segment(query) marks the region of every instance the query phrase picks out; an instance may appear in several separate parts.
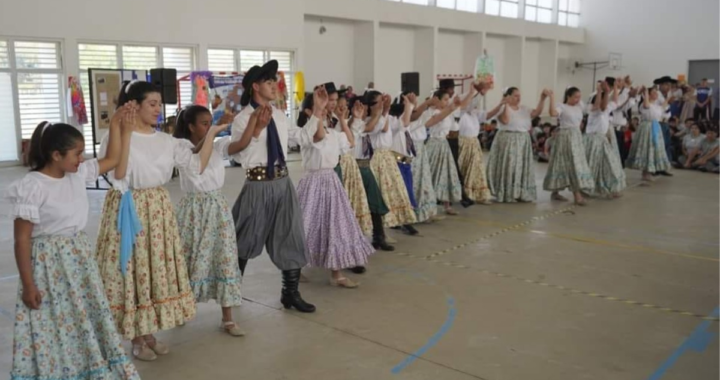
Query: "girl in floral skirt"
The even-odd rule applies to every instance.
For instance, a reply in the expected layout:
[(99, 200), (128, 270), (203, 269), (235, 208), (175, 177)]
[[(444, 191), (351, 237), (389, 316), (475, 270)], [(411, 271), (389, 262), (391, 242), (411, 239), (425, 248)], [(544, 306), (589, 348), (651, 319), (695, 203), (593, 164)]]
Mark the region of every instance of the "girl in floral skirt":
[[(241, 275), (239, 270), (237, 248), (233, 219), (225, 197), (221, 191), (225, 177), (225, 168), (223, 157), (228, 156), (228, 149), (231, 144), (229, 135), (213, 143), (214, 149), (205, 151), (203, 155), (194, 155), (192, 160), (201, 162), (180, 169), (180, 186), (185, 194), (178, 204), (177, 213), (178, 226), (188, 267), (190, 282), (196, 302), (206, 302), (211, 299), (215, 299), (222, 309), (221, 329), (233, 336), (243, 336), (244, 332), (234, 322), (232, 316), (232, 307), (241, 305)], [(212, 115), (207, 108), (197, 105), (187, 107), (179, 113), (173, 137), (189, 140), (193, 146), (199, 147), (206, 141), (213, 141), (216, 135), (228, 127), (225, 125), (212, 127)]]
[(84, 139), (82, 133), (70, 125), (44, 122), (37, 127), (32, 135), (29, 159), (31, 172), (10, 185), (5, 198), (11, 204), (11, 216), (14, 220), (15, 254), (20, 277), (17, 298), (11, 378), (24, 380), (139, 379), (139, 375), (126, 355), (116, 329), (90, 243), (83, 230), (87, 224), (89, 207), (85, 183), (95, 181), (99, 175), (108, 172), (118, 164), (121, 154), (127, 155), (130, 128), (121, 125), (123, 116), (132, 117), (128, 108), (122, 108), (112, 119), (109, 133), (107, 158), (84, 161)]

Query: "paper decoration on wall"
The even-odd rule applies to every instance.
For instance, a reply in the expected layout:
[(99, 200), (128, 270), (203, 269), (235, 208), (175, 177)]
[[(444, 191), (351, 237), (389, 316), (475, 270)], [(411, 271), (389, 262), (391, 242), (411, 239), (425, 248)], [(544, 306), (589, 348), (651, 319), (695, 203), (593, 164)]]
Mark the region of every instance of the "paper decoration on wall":
[(475, 81), (481, 81), (486, 83), (491, 87), (489, 88), (494, 88), (495, 77), (494, 58), (486, 54), (483, 54), (476, 59), (475, 70)]
[(294, 80), (294, 96), (296, 104), (299, 107), (304, 99), (305, 92), (304, 79), (304, 73), (300, 71), (295, 73)]
[(284, 72), (280, 71), (277, 73), (278, 81), (277, 83), (278, 87), (278, 95), (275, 104), (276, 108), (285, 111), (287, 108), (287, 104), (288, 92)]
[(88, 119), (86, 107), (84, 102), (84, 98), (82, 89), (80, 84), (78, 78), (73, 76), (69, 76), (68, 80), (69, 103), (71, 106), (72, 115), (80, 126), (88, 123)]

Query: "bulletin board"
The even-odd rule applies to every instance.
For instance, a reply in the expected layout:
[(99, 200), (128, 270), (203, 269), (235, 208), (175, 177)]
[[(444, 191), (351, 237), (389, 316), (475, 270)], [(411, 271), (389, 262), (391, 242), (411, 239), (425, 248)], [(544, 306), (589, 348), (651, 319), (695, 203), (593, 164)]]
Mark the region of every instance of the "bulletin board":
[(118, 97), (123, 81), (127, 81), (136, 79), (143, 80), (147, 80), (147, 70), (100, 69), (91, 69), (87, 69), (90, 81), (90, 93), (91, 109), (93, 125), (93, 141), (95, 145), (99, 144), (102, 139), (109, 129), (111, 120), (117, 106)]

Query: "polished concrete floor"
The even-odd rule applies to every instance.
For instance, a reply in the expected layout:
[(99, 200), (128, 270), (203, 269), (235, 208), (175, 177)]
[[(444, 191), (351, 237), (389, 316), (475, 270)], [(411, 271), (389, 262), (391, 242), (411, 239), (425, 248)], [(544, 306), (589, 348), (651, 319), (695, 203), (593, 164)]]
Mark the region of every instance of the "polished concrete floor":
[[(200, 304), (197, 319), (180, 328), (157, 334), (171, 345), (171, 354), (151, 363), (135, 363), (144, 379), (163, 380), (190, 379), (337, 380), (425, 379), (550, 380), (566, 379), (629, 380), (718, 380), (718, 321), (704, 316), (718, 316), (718, 175), (678, 171), (673, 178), (660, 178), (650, 187), (630, 187), (622, 199), (612, 201), (597, 199), (582, 209), (549, 200), (549, 193), (541, 192), (537, 203), (471, 207), (439, 223), (418, 226), (421, 235), (413, 238), (392, 231), (388, 233), (398, 241), (396, 253), (378, 252), (372, 257), (368, 273), (352, 277), (362, 282), (360, 289), (348, 290), (329, 287), (326, 271), (306, 270), (311, 282), (300, 287), (305, 298), (318, 306), (317, 314), (303, 314), (283, 311), (279, 302), (280, 275), (265, 255), (250, 263), (243, 285), (245, 303), (235, 310), (236, 319), (249, 334), (243, 338), (232, 338), (219, 331), (220, 309), (214, 304)], [(17, 278), (13, 256), (11, 223), (7, 218), (0, 220), (0, 379), (9, 379)], [(224, 193), (232, 201), (242, 189), (243, 170), (230, 167)], [(96, 236), (104, 192), (91, 191), (90, 237)], [(23, 168), (0, 169), (0, 191), (25, 172)], [(176, 181), (168, 186), (176, 202), (180, 198), (179, 186)], [(291, 164), (294, 181), (302, 175), (298, 161)], [(538, 164), (536, 171), (539, 189), (546, 167)], [(628, 171), (630, 185), (638, 183), (639, 173)], [(8, 203), (0, 201), (0, 213), (7, 214)]]

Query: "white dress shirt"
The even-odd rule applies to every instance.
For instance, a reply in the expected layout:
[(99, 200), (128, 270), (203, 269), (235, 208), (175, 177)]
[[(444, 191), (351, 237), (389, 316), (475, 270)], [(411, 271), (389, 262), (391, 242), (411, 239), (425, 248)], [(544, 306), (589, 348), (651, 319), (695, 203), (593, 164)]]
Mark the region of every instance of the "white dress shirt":
[[(242, 151), (232, 156), (233, 159), (241, 164), (244, 169), (251, 169), (257, 167), (266, 167), (268, 158), (267, 139), (267, 127), (265, 127), (257, 138), (253, 137), (247, 147)], [(283, 154), (287, 159), (288, 144), (289, 134), (291, 129), (296, 128), (283, 112), (273, 106), (272, 117), (276, 125)], [(235, 118), (231, 130), (231, 141), (239, 141), (247, 127), (251, 114), (255, 111), (252, 106), (248, 104)]]
[[(345, 133), (339, 133), (331, 128), (324, 127), (326, 133), (322, 140), (315, 142), (314, 137), (321, 123), (319, 119), (314, 116), (312, 116), (304, 127), (300, 128), (300, 132), (299, 136), (303, 166), (306, 171), (315, 171), (325, 169), (333, 169), (339, 164), (339, 158), (343, 143), (341, 136)], [(345, 139), (345, 145), (348, 139)]]
[(593, 106), (591, 103), (587, 107), (588, 117), (588, 121), (586, 129), (587, 134), (597, 133), (602, 134), (606, 134), (609, 128), (610, 122), (610, 114), (617, 108), (617, 104), (614, 102), (609, 102), (607, 105), (605, 110), (592, 110)]

